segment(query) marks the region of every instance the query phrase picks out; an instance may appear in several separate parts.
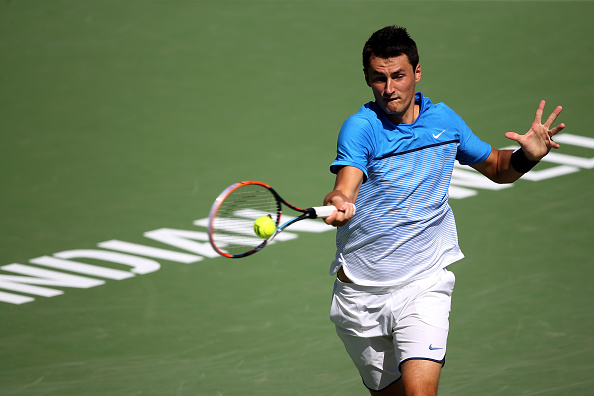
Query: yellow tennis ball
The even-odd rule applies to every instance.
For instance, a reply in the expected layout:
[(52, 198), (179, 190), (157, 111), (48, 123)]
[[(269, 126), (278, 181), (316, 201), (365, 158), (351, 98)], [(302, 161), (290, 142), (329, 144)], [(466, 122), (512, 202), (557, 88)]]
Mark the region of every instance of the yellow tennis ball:
[(254, 230), (255, 234), (261, 238), (266, 239), (270, 237), (275, 233), (276, 229), (276, 225), (273, 219), (269, 216), (264, 216), (257, 218), (254, 224)]

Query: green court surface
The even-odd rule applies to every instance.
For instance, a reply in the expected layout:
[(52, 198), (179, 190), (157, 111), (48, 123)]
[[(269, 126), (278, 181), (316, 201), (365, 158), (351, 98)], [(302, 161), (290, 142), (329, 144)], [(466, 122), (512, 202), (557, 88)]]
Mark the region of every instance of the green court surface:
[[(590, 119), (594, 93), (593, 2), (335, 1), (2, 1), (0, 5), (0, 156), (2, 193), (0, 197), (0, 396), (59, 395), (367, 395), (328, 318), (332, 281), (327, 272), (334, 253), (334, 232), (294, 232), (296, 239), (280, 242), (242, 261), (211, 256), (206, 240), (204, 222), (214, 198), (231, 183), (248, 179), (265, 181), (298, 206), (319, 205), (334, 183), (329, 168), (341, 122), (372, 97), (363, 79), (360, 51), (371, 32), (388, 24), (406, 25), (420, 48), (423, 77), (418, 89), (435, 102), (444, 101), (461, 115), (479, 136), (496, 147), (509, 146), (505, 131), (527, 132), (540, 99), (547, 100), (547, 110), (565, 106), (559, 121), (567, 123), (561, 151), (511, 187), (497, 190), (456, 169), (452, 200), (465, 259), (451, 266), (457, 277), (446, 365), (442, 373), (440, 395), (591, 395), (594, 384), (592, 356), (594, 349), (594, 248), (592, 226), (594, 195), (594, 133)], [(124, 253), (122, 249), (140, 246), (162, 249), (137, 252)], [(85, 275), (81, 268), (104, 272)], [(181, 239), (192, 245), (175, 247)]]

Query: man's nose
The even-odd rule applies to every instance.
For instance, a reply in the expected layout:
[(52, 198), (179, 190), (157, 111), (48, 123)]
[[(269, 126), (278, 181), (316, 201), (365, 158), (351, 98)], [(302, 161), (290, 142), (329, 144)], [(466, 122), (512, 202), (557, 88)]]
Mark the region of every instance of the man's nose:
[(390, 95), (394, 93), (395, 91), (395, 83), (393, 79), (389, 78), (388, 78), (386, 82), (385, 93), (388, 95)]

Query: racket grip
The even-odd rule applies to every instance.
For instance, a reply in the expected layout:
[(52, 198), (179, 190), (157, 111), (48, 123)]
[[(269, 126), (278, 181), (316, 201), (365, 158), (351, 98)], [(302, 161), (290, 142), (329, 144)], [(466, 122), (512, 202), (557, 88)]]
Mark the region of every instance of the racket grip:
[[(329, 206), (323, 206), (315, 207), (311, 208), (315, 211), (317, 219), (318, 218), (325, 218), (330, 216), (336, 209), (336, 207), (331, 205), (327, 205)], [(355, 205), (353, 205), (354, 213), (352, 214), (356, 214), (356, 209)]]

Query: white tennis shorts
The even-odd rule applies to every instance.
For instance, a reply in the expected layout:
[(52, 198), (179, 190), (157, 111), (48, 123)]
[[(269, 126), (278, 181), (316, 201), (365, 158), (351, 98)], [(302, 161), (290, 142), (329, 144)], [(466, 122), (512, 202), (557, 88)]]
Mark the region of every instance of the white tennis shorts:
[(364, 383), (368, 388), (376, 391), (384, 389), (400, 378), (400, 365), (407, 360), (420, 359), (435, 361), (444, 364), (445, 360), (451, 303), (451, 298), (455, 282), (455, 275), (446, 268), (431, 276), (403, 285), (391, 287), (372, 287), (340, 282), (337, 278), (334, 289), (330, 317), (351, 358), (359, 371)]

